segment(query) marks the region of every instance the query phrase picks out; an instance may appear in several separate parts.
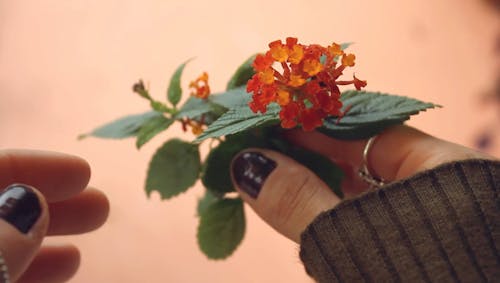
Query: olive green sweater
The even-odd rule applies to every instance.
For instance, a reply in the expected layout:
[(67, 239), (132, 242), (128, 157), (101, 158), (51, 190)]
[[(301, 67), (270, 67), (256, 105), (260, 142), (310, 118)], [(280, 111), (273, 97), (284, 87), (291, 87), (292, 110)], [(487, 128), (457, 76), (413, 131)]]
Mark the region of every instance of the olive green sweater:
[(344, 201), (334, 209), (323, 213), (314, 220), (302, 234), (300, 256), (306, 268), (307, 273), (319, 282), (500, 282), (500, 201), (498, 197), (500, 186), (500, 161), (468, 160), (441, 165), (437, 168), (420, 173), (410, 178), (393, 183), (354, 199)]

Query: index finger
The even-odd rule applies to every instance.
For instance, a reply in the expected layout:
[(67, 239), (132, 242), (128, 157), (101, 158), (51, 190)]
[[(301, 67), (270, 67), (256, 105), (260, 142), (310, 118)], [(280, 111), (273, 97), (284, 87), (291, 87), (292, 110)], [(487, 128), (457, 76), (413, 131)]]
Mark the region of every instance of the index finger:
[(37, 188), (45, 197), (50, 202), (65, 200), (77, 194), (86, 188), (90, 178), (90, 167), (88, 163), (81, 158), (71, 155), (53, 152), (32, 150), (0, 150), (0, 190), (13, 183), (21, 183), (28, 184)]
[[(471, 158), (489, 158), (479, 153), (455, 144), (438, 139), (408, 126), (401, 125), (387, 129), (376, 137), (367, 156), (368, 166), (371, 172), (384, 179), (390, 181), (398, 180), (412, 175), (420, 171), (434, 167), (449, 161)], [(348, 163), (355, 168), (359, 168), (362, 164), (363, 156), (363, 151), (367, 143), (367, 139), (351, 141), (334, 139), (318, 132), (308, 133), (299, 130), (290, 132), (289, 137), (293, 143), (324, 155), (334, 160), (340, 160)]]

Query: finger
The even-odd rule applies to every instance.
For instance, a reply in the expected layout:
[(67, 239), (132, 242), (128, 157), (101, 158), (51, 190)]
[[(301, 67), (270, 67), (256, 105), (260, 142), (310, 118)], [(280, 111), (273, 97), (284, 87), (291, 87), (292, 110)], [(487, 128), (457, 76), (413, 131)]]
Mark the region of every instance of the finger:
[(362, 151), (368, 139), (358, 140), (340, 140), (331, 138), (319, 132), (305, 132), (301, 129), (284, 132), (287, 138), (293, 143), (328, 157), (335, 160), (339, 160), (347, 165), (353, 166), (354, 165), (359, 167), (362, 162)]
[(48, 235), (58, 235), (79, 234), (92, 231), (100, 227), (105, 222), (108, 217), (109, 211), (109, 202), (105, 195), (102, 192), (95, 189), (87, 189), (75, 197), (68, 200), (49, 204), (50, 221)]
[[(346, 198), (350, 198), (356, 196), (370, 188), (368, 184), (357, 174), (363, 163), (363, 151), (367, 143), (368, 139), (358, 140), (340, 140), (331, 138), (318, 132), (305, 132), (301, 130), (288, 131), (288, 137), (293, 143), (319, 153), (328, 157), (342, 168), (345, 177), (342, 182), (342, 190)], [(397, 180), (393, 173), (398, 171), (396, 163), (400, 162), (402, 156), (406, 155), (406, 149), (399, 145), (395, 147), (393, 145), (388, 149), (389, 153), (383, 150), (380, 144), (383, 138), (380, 134), (376, 139), (376, 146), (373, 144), (369, 153), (368, 164), (370, 171), (378, 177), (388, 181)], [(388, 132), (395, 130), (400, 134), (401, 138), (395, 139), (399, 142), (404, 142), (403, 139), (412, 138), (415, 134), (411, 135), (405, 133), (406, 127), (400, 129), (396, 127), (388, 130), (384, 134), (385, 137)], [(380, 164), (377, 168), (373, 159), (375, 148), (386, 154), (381, 160), (386, 164)], [(383, 166), (384, 170), (379, 169)], [(406, 142), (405, 145), (411, 145)]]
[(68, 281), (76, 272), (80, 264), (80, 254), (77, 248), (71, 245), (67, 245), (63, 246), (46, 246), (42, 247), (26, 271), (17, 282), (20, 283), (43, 283), (52, 282), (50, 283), (64, 282)]
[[(387, 130), (378, 136), (369, 153), (368, 159), (371, 171), (376, 172), (377, 175), (387, 180), (394, 180), (399, 168), (399, 165), (402, 161), (415, 146), (433, 138), (412, 128), (404, 126), (397, 126)], [(352, 141), (348, 140), (340, 140), (331, 138), (318, 132), (310, 133), (306, 133), (302, 131), (292, 131), (289, 136), (294, 143), (324, 155), (332, 159), (348, 163), (355, 168), (359, 168), (363, 162), (363, 151), (367, 143), (367, 139), (357, 140)]]
[(79, 157), (53, 152), (26, 150), (0, 150), (0, 189), (12, 183), (18, 183), (29, 184), (37, 188), (45, 197), (50, 202), (63, 200), (69, 198), (83, 190), (87, 186), (90, 176), (90, 168), (87, 162)]
[[(368, 155), (368, 166), (371, 172), (378, 176), (390, 181), (404, 178), (412, 175), (422, 170), (429, 169), (448, 161), (470, 158), (487, 158), (482, 154), (452, 143), (441, 140), (426, 134), (413, 128), (402, 125), (389, 128), (378, 136), (372, 146)], [(291, 131), (289, 137), (292, 142), (309, 149), (325, 155), (334, 160), (341, 160), (347, 162), (357, 169), (362, 164), (363, 156), (363, 150), (368, 140), (347, 141), (334, 139), (317, 132), (311, 133), (306, 133), (302, 131)]]
[(335, 206), (340, 200), (317, 176), (308, 169), (290, 158), (274, 151), (261, 149), (254, 149), (239, 154), (232, 162), (232, 176), (233, 182), (238, 189), (243, 200), (248, 203), (257, 214), (281, 234), (298, 243), (302, 232), (306, 227), (318, 214)]
[(47, 230), (49, 218), (47, 205), (41, 193), (32, 187), (17, 184), (10, 186), (0, 194), (0, 248), (8, 268), (8, 273), (14, 282), (28, 266), (35, 255)]
[(94, 189), (87, 189), (75, 197), (64, 201), (52, 203), (49, 204), (50, 223), (48, 231), (48, 235), (57, 235), (78, 234), (92, 231), (98, 228), (105, 223), (109, 213), (109, 202), (105, 195), (101, 191)]
[(343, 173), (343, 177), (341, 183), (341, 191), (342, 189), (344, 199), (348, 199), (358, 195), (363, 192), (369, 188), (369, 186), (367, 182), (360, 178), (358, 171), (359, 167), (338, 159), (331, 158), (334, 163), (341, 169)]

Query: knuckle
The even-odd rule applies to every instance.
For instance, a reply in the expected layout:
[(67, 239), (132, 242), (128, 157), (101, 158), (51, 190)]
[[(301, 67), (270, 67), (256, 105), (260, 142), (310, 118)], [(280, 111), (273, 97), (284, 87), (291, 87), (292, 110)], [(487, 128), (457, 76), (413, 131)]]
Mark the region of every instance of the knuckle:
[(307, 208), (310, 200), (314, 198), (314, 196), (318, 190), (317, 178), (311, 171), (302, 169), (294, 174), (290, 174), (289, 178), (286, 178), (281, 185), (283, 188), (280, 196), (277, 197), (277, 203), (273, 205), (271, 214), (273, 218), (273, 222), (282, 227), (284, 227), (291, 223), (295, 223), (301, 216)]

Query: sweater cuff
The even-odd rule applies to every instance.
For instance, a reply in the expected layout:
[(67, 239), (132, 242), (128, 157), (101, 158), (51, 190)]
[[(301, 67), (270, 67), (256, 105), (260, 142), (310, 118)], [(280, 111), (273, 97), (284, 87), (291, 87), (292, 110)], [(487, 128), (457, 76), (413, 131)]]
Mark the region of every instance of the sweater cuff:
[(418, 174), (410, 178), (393, 183), (354, 199), (344, 201), (336, 207), (319, 215), (304, 231), (301, 238), (300, 257), (304, 264), (307, 273), (319, 282), (491, 282), (500, 278), (500, 231), (498, 227), (500, 220), (500, 202), (498, 195), (500, 184), (500, 161), (467, 160), (444, 164), (438, 167)]

